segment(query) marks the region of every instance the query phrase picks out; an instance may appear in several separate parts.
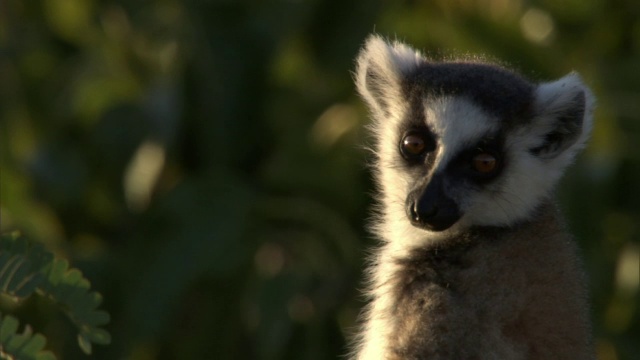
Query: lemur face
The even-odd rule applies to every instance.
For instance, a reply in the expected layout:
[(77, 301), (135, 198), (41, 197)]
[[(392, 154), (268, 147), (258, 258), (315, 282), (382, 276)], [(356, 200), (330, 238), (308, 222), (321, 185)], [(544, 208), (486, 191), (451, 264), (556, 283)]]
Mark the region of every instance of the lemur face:
[(406, 204), (406, 210), (409, 221), (414, 225), (435, 231), (446, 230), (471, 211), (475, 195), (488, 191), (496, 192), (509, 158), (505, 144), (507, 129), (530, 121), (533, 87), (518, 76), (495, 66), (469, 63), (450, 63), (438, 64), (422, 62), (402, 78), (402, 91), (406, 109), (398, 124), (399, 162), (404, 164), (404, 170), (409, 177)]
[(406, 223), (423, 230), (439, 232), (452, 228), (476, 225), (507, 226), (528, 216), (552, 189), (564, 169), (583, 145), (590, 129), (593, 97), (574, 73), (555, 82), (537, 85), (508, 70), (494, 65), (466, 61), (438, 63), (427, 60), (414, 50), (400, 43), (390, 44), (375, 36), (370, 38), (359, 56), (356, 79), (359, 92), (368, 103), (374, 120), (372, 128), (376, 138), (377, 174), (385, 198), (384, 203), (388, 215), (400, 221), (397, 215), (401, 213)]

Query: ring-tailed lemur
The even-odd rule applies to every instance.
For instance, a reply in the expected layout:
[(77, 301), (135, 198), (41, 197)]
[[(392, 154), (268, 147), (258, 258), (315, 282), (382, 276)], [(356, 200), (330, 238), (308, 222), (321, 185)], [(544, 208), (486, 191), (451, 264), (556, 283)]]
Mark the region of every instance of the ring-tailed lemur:
[(576, 74), (572, 73), (554, 82), (533, 84), (510, 70), (475, 60), (434, 63), (403, 43), (389, 43), (375, 35), (368, 39), (357, 60), (356, 82), (359, 92), (370, 108), (376, 160), (374, 170), (382, 196), (379, 214), (374, 220), (375, 232), (383, 242), (372, 258), (369, 289), (371, 300), (363, 317), (363, 328), (357, 340), (353, 356), (359, 359), (594, 359), (585, 285), (585, 276), (578, 259), (576, 245), (566, 230), (552, 198), (553, 189), (566, 167), (585, 144), (591, 129), (594, 97)]

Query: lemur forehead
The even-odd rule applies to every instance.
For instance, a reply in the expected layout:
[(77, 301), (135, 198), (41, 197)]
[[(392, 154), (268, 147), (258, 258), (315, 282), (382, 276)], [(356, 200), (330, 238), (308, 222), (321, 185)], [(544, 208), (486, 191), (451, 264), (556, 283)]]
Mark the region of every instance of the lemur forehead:
[(407, 98), (414, 100), (418, 97), (458, 96), (463, 97), (472, 102), (488, 113), (495, 116), (508, 123), (515, 123), (527, 120), (531, 115), (534, 96), (534, 85), (529, 82), (519, 75), (513, 72), (495, 65), (479, 63), (461, 62), (448, 62), (442, 63), (424, 62), (403, 78), (403, 90)]

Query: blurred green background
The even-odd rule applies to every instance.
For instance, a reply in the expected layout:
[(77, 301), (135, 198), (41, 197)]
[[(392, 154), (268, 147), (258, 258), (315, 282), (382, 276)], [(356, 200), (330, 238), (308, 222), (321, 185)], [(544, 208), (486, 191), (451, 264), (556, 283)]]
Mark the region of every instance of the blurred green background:
[[(112, 314), (112, 345), (94, 347), (95, 359), (335, 359), (347, 352), (346, 345), (362, 303), (360, 289), (366, 249), (375, 242), (365, 228), (373, 191), (365, 150), (367, 113), (355, 93), (351, 78), (354, 58), (365, 37), (373, 31), (406, 41), (435, 57), (483, 53), (512, 65), (534, 80), (550, 80), (576, 69), (600, 99), (591, 145), (566, 175), (559, 192), (569, 223), (582, 248), (591, 283), (592, 309), (599, 360), (640, 359), (639, 268), (640, 252), (640, 2), (636, 0), (518, 0), (355, 1), (329, 0), (198, 1), (0, 0), (0, 191), (1, 231), (19, 229), (80, 268), (106, 300), (103, 307)], [(49, 301), (33, 298), (18, 307), (1, 301), (0, 311), (13, 313), (49, 338), (49, 348), (63, 359), (82, 359), (71, 323)]]

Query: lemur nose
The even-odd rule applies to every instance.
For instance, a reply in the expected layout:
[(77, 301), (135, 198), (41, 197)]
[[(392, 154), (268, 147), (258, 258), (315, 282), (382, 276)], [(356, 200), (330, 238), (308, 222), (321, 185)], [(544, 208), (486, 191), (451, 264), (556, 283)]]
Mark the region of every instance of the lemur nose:
[(428, 204), (432, 206), (426, 206), (425, 202), (421, 202), (420, 199), (416, 199), (413, 203), (410, 209), (410, 213), (412, 221), (423, 223), (434, 217), (438, 214), (438, 209), (437, 205), (433, 204)]
[(441, 231), (449, 228), (460, 219), (462, 215), (455, 201), (445, 193), (441, 177), (436, 175), (431, 180), (423, 189), (419, 189), (413, 192), (407, 199), (406, 208), (405, 206), (407, 216), (412, 225), (433, 231)]

